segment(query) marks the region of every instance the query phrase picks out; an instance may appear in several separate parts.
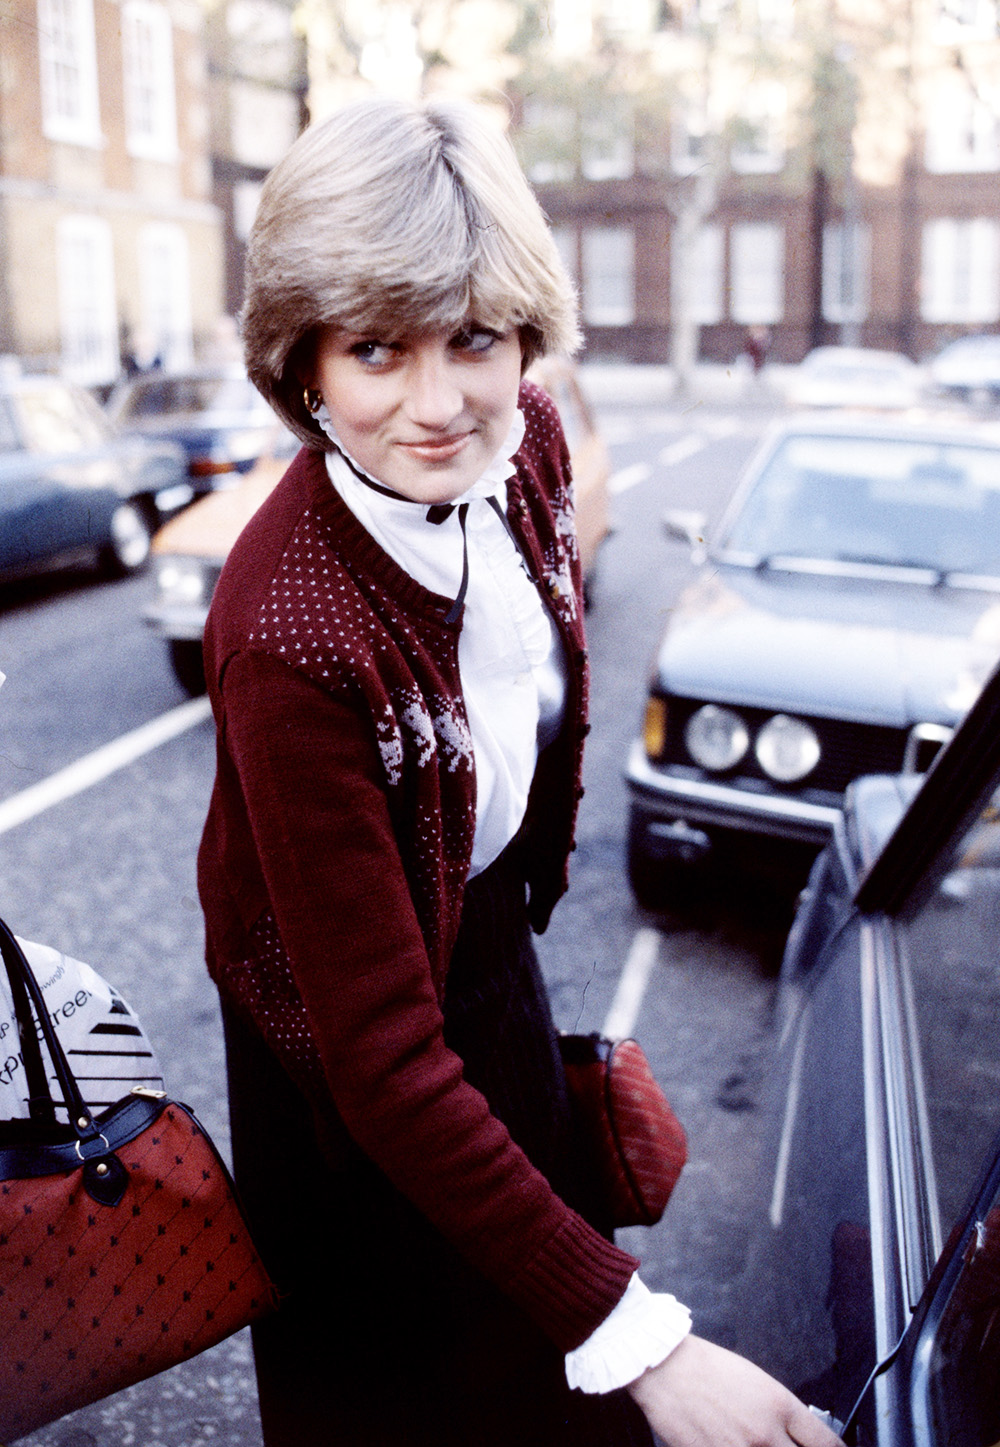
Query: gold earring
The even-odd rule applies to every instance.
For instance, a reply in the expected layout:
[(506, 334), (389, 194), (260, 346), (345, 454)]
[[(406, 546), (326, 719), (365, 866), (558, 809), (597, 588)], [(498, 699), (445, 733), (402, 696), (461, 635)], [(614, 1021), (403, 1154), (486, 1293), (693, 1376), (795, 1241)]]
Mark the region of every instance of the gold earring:
[(305, 387), (303, 391), (304, 402), (306, 409), (311, 415), (315, 415), (322, 405), (323, 401), (322, 394), (316, 389)]

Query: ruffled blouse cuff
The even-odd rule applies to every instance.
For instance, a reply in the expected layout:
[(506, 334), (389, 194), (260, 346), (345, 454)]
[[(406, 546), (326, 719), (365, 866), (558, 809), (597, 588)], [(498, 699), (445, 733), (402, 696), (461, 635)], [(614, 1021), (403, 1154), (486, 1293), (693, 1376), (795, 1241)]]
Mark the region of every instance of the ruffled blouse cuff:
[(565, 1366), (568, 1384), (587, 1393), (605, 1393), (625, 1386), (637, 1379), (646, 1370), (661, 1363), (691, 1331), (690, 1311), (668, 1293), (651, 1293), (634, 1273), (622, 1298), (608, 1316), (580, 1346), (566, 1355)]

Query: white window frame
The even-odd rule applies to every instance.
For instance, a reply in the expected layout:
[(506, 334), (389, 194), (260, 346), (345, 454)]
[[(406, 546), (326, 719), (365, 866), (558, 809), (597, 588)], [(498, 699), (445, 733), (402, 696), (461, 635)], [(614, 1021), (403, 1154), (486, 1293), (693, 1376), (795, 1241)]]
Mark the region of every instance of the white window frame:
[(869, 316), (871, 273), (871, 228), (865, 224), (828, 223), (823, 229), (822, 254), (822, 314), (825, 321), (838, 324), (863, 322)]
[(92, 0), (39, 0), (37, 5), (43, 133), (49, 140), (91, 147), (102, 146), (99, 110), (95, 26)]
[(598, 181), (630, 178), (635, 173), (635, 149), (630, 117), (618, 115), (609, 126), (584, 116), (581, 124), (580, 161), (581, 174), (586, 179)]
[[(688, 320), (698, 325), (716, 325), (724, 319), (724, 250), (725, 236), (723, 226), (713, 223), (707, 223), (697, 227), (691, 238), (688, 258), (678, 256), (674, 247), (672, 274), (672, 297), (674, 314), (678, 315), (684, 309)], [(682, 308), (678, 301), (681, 284), (680, 273), (682, 266), (686, 274), (685, 279), (687, 283), (686, 306)]]
[(750, 132), (745, 141), (735, 143), (731, 148), (731, 163), (735, 172), (742, 174), (776, 174), (784, 168), (786, 153), (787, 91), (784, 85), (773, 81), (761, 81), (748, 87), (740, 112)]
[(581, 284), (583, 317), (587, 324), (599, 326), (623, 326), (632, 324), (635, 319), (635, 260), (634, 233), (631, 227), (621, 226), (583, 227), (581, 234), (581, 253), (582, 271)]
[(684, 108), (674, 118), (671, 130), (671, 159), (674, 172), (678, 175), (691, 175), (705, 167), (711, 142), (710, 131), (704, 107), (699, 104)]
[(785, 228), (779, 224), (764, 222), (743, 222), (732, 225), (730, 236), (730, 318), (741, 325), (775, 325), (782, 320), (784, 313), (785, 259)]
[(941, 217), (925, 222), (922, 239), (921, 312), (922, 320), (933, 323), (994, 323), (1000, 319), (1000, 224), (992, 217), (960, 218)]
[(568, 275), (576, 286), (579, 282), (579, 242), (577, 232), (573, 225), (555, 225), (551, 229), (551, 233), (564, 266)]
[(115, 293), (112, 229), (104, 218), (85, 215), (66, 215), (57, 224), (58, 288), (62, 370), (67, 377), (84, 385), (98, 385), (112, 381), (117, 377), (120, 365), (118, 327)]
[(942, 88), (928, 114), (925, 142), (925, 163), (928, 171), (935, 174), (959, 174), (988, 173), (1000, 170), (1000, 120), (998, 108), (976, 94), (966, 85), (960, 83)]
[(176, 116), (176, 85), (174, 71), (172, 24), (166, 7), (155, 0), (125, 0), (122, 10), (123, 71), (127, 149), (133, 157), (174, 162), (179, 155)]
[(142, 336), (145, 349), (168, 371), (184, 370), (193, 363), (193, 335), (190, 272), (190, 253), (187, 235), (181, 226), (169, 223), (153, 222), (141, 227), (138, 238)]
[(995, 38), (998, 32), (997, 12), (992, 0), (939, 0), (937, 19), (933, 37), (937, 43), (945, 45), (965, 42), (971, 39), (989, 40)]

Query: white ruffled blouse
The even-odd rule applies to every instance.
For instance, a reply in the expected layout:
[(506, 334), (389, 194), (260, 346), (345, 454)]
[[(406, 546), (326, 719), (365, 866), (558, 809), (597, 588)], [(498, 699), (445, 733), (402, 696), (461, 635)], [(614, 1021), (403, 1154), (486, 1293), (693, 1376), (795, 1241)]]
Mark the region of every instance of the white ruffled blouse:
[[(493, 462), (455, 504), (468, 503), (464, 540), (457, 510), (440, 523), (430, 522), (426, 506), (374, 489), (358, 476), (358, 464), (347, 457), (324, 406), (316, 418), (340, 450), (326, 455), (327, 467), (333, 486), (358, 520), (394, 561), (423, 586), (448, 598), (459, 594), (467, 550), (468, 578), (462, 630), (459, 641), (459, 669), (474, 751), (477, 789), (477, 820), (470, 877), (486, 868), (510, 842), (522, 821), (539, 748), (557, 733), (564, 707), (565, 673), (557, 638), (535, 585), (527, 575), (517, 548), (488, 500), (493, 497), (505, 513), (508, 479), (515, 474), (513, 459), (526, 427), (520, 411)], [(589, 1393), (603, 1393), (624, 1386), (667, 1357), (691, 1329), (690, 1312), (670, 1294), (650, 1292), (635, 1274), (619, 1304), (583, 1344), (565, 1357), (568, 1384)]]

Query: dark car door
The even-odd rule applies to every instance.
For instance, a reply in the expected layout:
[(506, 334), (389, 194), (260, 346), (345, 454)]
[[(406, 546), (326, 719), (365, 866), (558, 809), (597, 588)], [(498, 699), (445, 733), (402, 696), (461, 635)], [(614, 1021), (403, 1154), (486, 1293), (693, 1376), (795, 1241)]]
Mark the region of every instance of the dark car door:
[(807, 1399), (849, 1422), (848, 1441), (897, 1447), (985, 1447), (1000, 1440), (997, 1332), (1000, 1321), (1000, 1238), (996, 1138), (1000, 1115), (1000, 817), (995, 802), (1000, 774), (1000, 681), (995, 674), (925, 783), (887, 778), (862, 780), (853, 788), (835, 843), (819, 858), (789, 940), (781, 983), (781, 1034), (772, 1096), (773, 1138), (766, 1159), (737, 1343)]
[(43, 562), (89, 561), (108, 538), (110, 516), (116, 503), (116, 464), (99, 419), (73, 391), (57, 381), (24, 384), (1, 399), (0, 445), (0, 573), (8, 577), (32, 570)]

